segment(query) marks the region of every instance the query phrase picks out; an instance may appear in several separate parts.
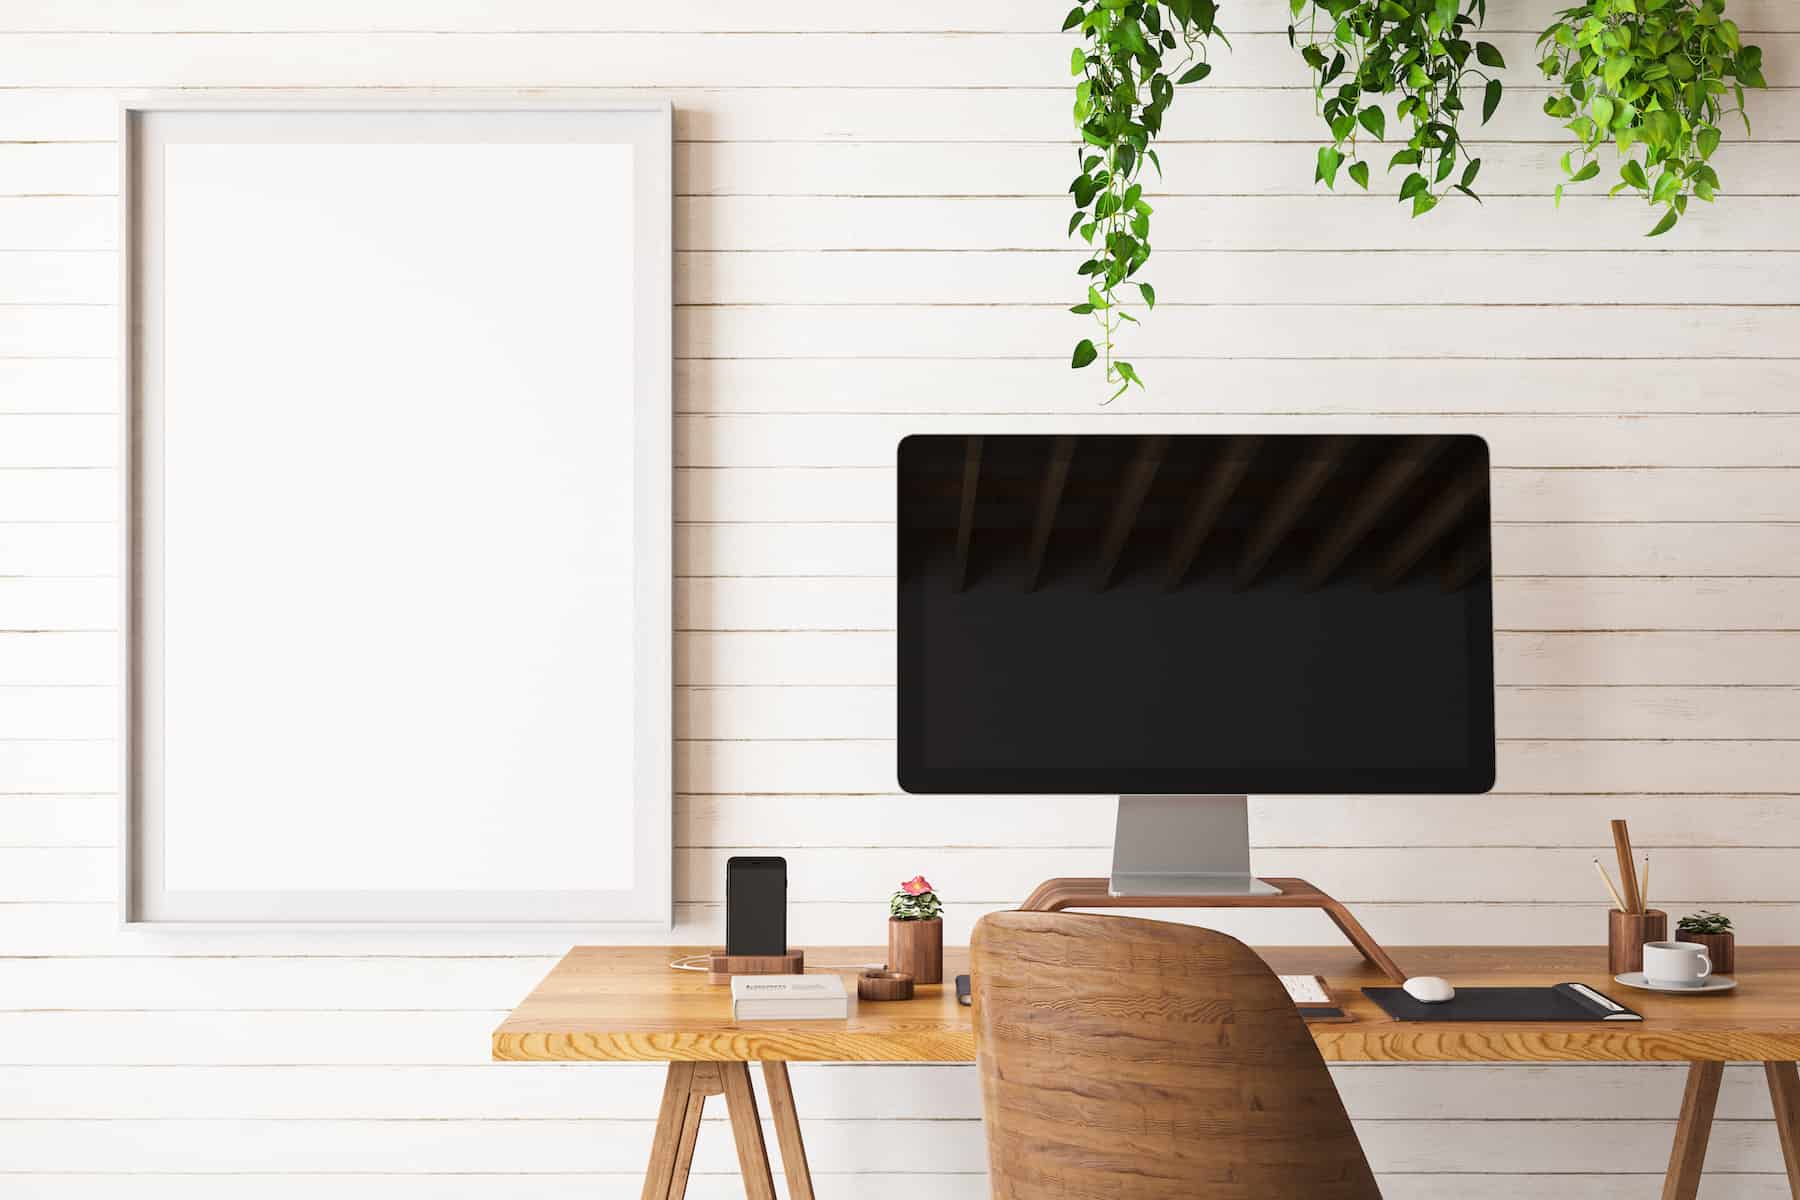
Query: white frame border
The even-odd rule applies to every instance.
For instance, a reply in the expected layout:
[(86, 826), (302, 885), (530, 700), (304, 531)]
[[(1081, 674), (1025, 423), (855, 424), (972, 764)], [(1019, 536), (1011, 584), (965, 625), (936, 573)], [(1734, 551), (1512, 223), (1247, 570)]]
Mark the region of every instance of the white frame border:
[[(291, 92), (149, 93), (122, 98), (118, 120), (121, 443), (120, 454), (121, 703), (118, 916), (130, 928), (510, 929), (587, 927), (615, 931), (666, 931), (673, 924), (673, 107), (668, 98), (474, 92), (350, 100), (296, 90)], [(143, 573), (138, 564), (147, 544), (137, 495), (143, 480), (140, 323), (145, 300), (139, 293), (142, 195), (137, 176), (138, 119), (150, 113), (205, 112), (311, 112), (393, 114), (412, 112), (584, 112), (636, 115), (644, 124), (632, 139), (638, 149), (635, 391), (640, 419), (635, 422), (636, 576), (636, 885), (628, 892), (320, 892), (312, 896), (333, 898), (310, 913), (282, 912), (279, 904), (246, 913), (243, 893), (220, 893), (209, 903), (175, 901), (145, 878), (141, 813), (157, 800), (143, 757), (146, 661), (159, 649), (140, 646)]]

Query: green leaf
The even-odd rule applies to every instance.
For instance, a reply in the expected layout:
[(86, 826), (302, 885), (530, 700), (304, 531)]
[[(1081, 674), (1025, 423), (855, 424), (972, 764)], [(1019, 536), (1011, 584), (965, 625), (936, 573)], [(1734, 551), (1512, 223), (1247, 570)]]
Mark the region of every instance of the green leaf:
[(1323, 181), (1328, 188), (1334, 188), (1336, 175), (1342, 158), (1341, 153), (1333, 146), (1323, 146), (1318, 149), (1315, 181)]
[(1153, 309), (1156, 302), (1155, 292), (1153, 287), (1149, 283), (1139, 282), (1138, 287), (1147, 307)]
[(1400, 188), (1399, 199), (1403, 201), (1420, 194), (1428, 192), (1429, 182), (1423, 174), (1415, 172), (1407, 177)]
[(1601, 130), (1610, 129), (1615, 112), (1615, 107), (1613, 101), (1605, 96), (1595, 98), (1590, 107), (1590, 112), (1593, 120)]
[(1497, 110), (1503, 95), (1503, 86), (1500, 80), (1492, 79), (1486, 84), (1482, 108), (1482, 121), (1485, 125), (1492, 117)]
[(1379, 140), (1385, 140), (1385, 112), (1378, 106), (1369, 106), (1357, 113), (1357, 121), (1374, 136)]
[(1590, 160), (1570, 176), (1570, 182), (1584, 182), (1597, 176), (1600, 171), (1600, 163)]
[(1071, 75), (1081, 75), (1084, 71), (1086, 64), (1086, 57), (1081, 47), (1075, 47), (1071, 54)]
[(1070, 362), (1073, 369), (1080, 369), (1094, 362), (1098, 355), (1096, 347), (1091, 339), (1083, 339), (1076, 345)]
[(1675, 208), (1670, 207), (1664, 216), (1650, 232), (1644, 236), (1649, 237), (1656, 237), (1662, 235), (1675, 226), (1679, 218), (1679, 214)]
[(1072, 8), (1065, 18), (1060, 31), (1065, 32), (1081, 24), (1085, 16), (1085, 12), (1082, 6), (1078, 5)]
[(1483, 41), (1477, 41), (1475, 49), (1477, 60), (1481, 65), (1497, 69), (1504, 69), (1505, 63), (1502, 54), (1493, 44)]
[(1068, 311), (1073, 314), (1078, 315), (1089, 315), (1095, 311), (1095, 307), (1092, 303), (1084, 302), (1083, 303), (1071, 306)]
[(1721, 131), (1713, 126), (1702, 126), (1695, 132), (1696, 144), (1699, 155), (1702, 159), (1710, 159), (1720, 143), (1721, 137)]
[(1114, 366), (1121, 377), (1142, 388), (1144, 387), (1143, 381), (1136, 372), (1131, 363), (1123, 361), (1115, 361)]
[(1427, 191), (1419, 193), (1412, 198), (1412, 216), (1416, 218), (1423, 215), (1436, 207), (1438, 202), (1437, 198)]
[(1464, 189), (1471, 187), (1479, 172), (1482, 162), (1481, 158), (1474, 158), (1469, 160), (1460, 179), (1459, 186)]
[(1205, 79), (1213, 71), (1210, 63), (1201, 62), (1195, 64), (1186, 71), (1175, 81), (1177, 85), (1184, 85)]
[(1621, 165), (1620, 174), (1625, 182), (1636, 189), (1648, 191), (1650, 186), (1648, 179), (1641, 165), (1634, 159), (1628, 159)]
[(1357, 161), (1351, 164), (1348, 169), (1349, 176), (1365, 191), (1369, 189), (1370, 168), (1366, 162)]

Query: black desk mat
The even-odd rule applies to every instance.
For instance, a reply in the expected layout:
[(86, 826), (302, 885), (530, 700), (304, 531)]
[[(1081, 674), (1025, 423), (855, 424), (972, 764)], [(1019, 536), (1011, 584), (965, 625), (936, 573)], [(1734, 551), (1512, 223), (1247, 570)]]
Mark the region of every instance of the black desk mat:
[(1480, 987), (1458, 988), (1450, 1001), (1429, 1004), (1416, 1000), (1399, 987), (1369, 987), (1361, 990), (1397, 1022), (1556, 1022), (1642, 1019), (1622, 1004), (1622, 1012), (1613, 1016), (1584, 998), (1567, 983), (1546, 987)]

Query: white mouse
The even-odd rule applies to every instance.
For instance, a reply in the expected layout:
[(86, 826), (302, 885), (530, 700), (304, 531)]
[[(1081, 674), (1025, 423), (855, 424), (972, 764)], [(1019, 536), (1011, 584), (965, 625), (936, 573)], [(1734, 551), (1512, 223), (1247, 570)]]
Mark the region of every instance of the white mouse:
[(1403, 990), (1414, 999), (1427, 1004), (1444, 1003), (1455, 997), (1455, 988), (1444, 979), (1433, 976), (1410, 977), (1403, 983)]

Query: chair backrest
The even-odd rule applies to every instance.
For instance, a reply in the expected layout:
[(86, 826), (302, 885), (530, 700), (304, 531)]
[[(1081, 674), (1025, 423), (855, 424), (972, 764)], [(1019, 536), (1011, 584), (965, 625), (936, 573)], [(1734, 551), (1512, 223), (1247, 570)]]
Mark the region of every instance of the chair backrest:
[(1374, 1178), (1324, 1061), (1281, 982), (1257, 955), (1238, 941), (1211, 930), (1121, 917), (1060, 913), (1002, 912), (981, 919), (972, 938), (972, 991), (993, 1197), (1012, 1200), (1380, 1200)]

